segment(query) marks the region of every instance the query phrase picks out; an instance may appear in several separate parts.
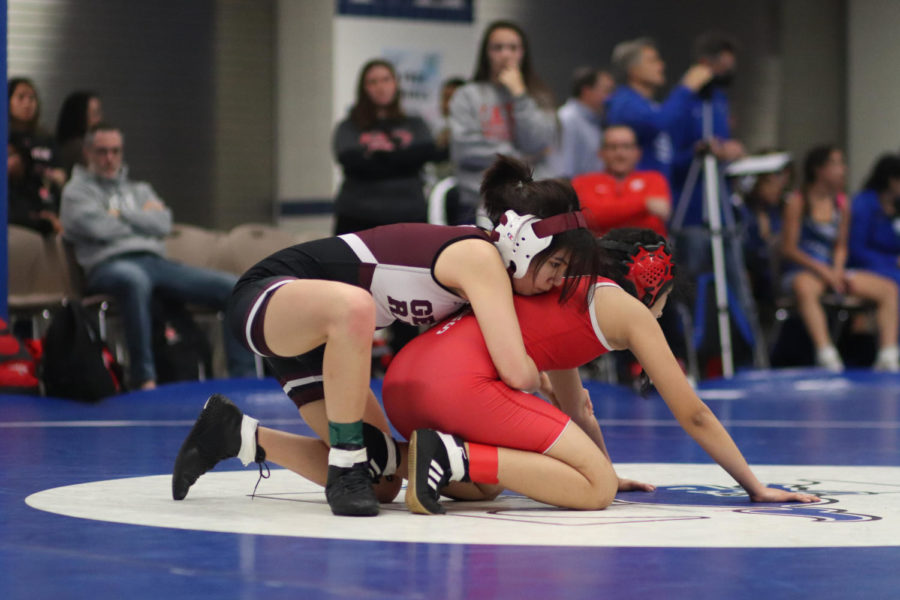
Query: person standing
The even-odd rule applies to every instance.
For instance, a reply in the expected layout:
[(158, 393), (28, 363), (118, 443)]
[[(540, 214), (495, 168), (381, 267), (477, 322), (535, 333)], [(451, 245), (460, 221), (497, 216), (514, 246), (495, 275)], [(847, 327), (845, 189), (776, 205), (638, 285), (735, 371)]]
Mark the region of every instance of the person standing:
[(474, 75), (471, 82), (456, 91), (451, 102), (451, 156), (459, 189), (460, 223), (475, 223), (477, 209), (480, 203), (479, 190), (482, 174), (500, 153), (525, 160), (535, 169), (535, 177), (542, 178), (554, 175), (546, 159), (556, 138), (556, 120), (549, 91), (534, 72), (527, 36), (519, 26), (509, 21), (495, 21), (488, 26), (482, 38)]
[(394, 67), (387, 61), (375, 58), (363, 66), (358, 79), (356, 100), (347, 118), (339, 123), (333, 135), (334, 154), (343, 171), (343, 180), (335, 202), (335, 233), (339, 235), (382, 225), (403, 222), (427, 222), (427, 209), (423, 188), (422, 169), (426, 162), (434, 159), (436, 153), (434, 141), (428, 125), (420, 117), (408, 115), (403, 111), (400, 101), (401, 96)]
[(560, 128), (560, 140), (552, 158), (557, 176), (571, 179), (579, 175), (603, 171), (603, 162), (598, 154), (601, 144), (601, 121), (604, 105), (615, 85), (612, 75), (606, 71), (589, 67), (580, 67), (573, 73), (572, 95), (557, 112)]
[(669, 179), (673, 157), (671, 129), (674, 124), (690, 111), (692, 101), (712, 77), (712, 71), (707, 65), (697, 64), (688, 69), (681, 81), (661, 104), (654, 98), (665, 83), (665, 65), (653, 40), (649, 38), (639, 38), (623, 42), (615, 46), (612, 56), (612, 66), (619, 85), (606, 102), (605, 124), (624, 124), (630, 126), (636, 134), (643, 155), (637, 169), (659, 171)]

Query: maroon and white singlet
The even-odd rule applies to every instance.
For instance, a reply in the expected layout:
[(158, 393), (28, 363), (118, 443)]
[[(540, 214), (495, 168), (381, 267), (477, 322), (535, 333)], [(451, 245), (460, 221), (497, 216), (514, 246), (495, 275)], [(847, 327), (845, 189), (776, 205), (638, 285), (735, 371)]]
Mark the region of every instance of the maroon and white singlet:
[(413, 325), (429, 325), (439, 322), (468, 303), (436, 281), (434, 274), (434, 266), (440, 253), (452, 243), (472, 238), (491, 243), (486, 232), (474, 227), (454, 227), (425, 224), (394, 224), (345, 235), (307, 242), (283, 249), (261, 261), (245, 273), (236, 285), (227, 310), (228, 323), (235, 335), (252, 351), (265, 357), (286, 392), (297, 405), (323, 398), (321, 366), (324, 346), (297, 357), (277, 357), (266, 347), (262, 327), (266, 307), (272, 293), (281, 286), (297, 279), (320, 279), (342, 282), (364, 288), (371, 293), (376, 305), (376, 327), (385, 327), (396, 319)]

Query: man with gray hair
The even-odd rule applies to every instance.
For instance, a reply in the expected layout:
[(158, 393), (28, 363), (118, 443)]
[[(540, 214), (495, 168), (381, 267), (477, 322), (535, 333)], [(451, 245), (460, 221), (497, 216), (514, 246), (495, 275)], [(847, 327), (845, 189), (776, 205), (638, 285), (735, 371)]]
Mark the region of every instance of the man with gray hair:
[(655, 102), (654, 96), (665, 83), (665, 64), (661, 58), (653, 40), (649, 38), (638, 38), (616, 44), (612, 56), (612, 68), (620, 84), (607, 101), (605, 121), (608, 125), (629, 125), (636, 134), (643, 154), (637, 169), (659, 171), (668, 178), (673, 158), (673, 150), (670, 129), (690, 108), (699, 91), (706, 85), (713, 75), (708, 65), (695, 64), (686, 72), (681, 81), (662, 103)]
[[(166, 259), (164, 238), (171, 232), (172, 213), (148, 183), (131, 180), (123, 160), (124, 147), (122, 131), (116, 126), (101, 123), (91, 128), (85, 138), (85, 154), (88, 166), (75, 165), (71, 179), (63, 189), (61, 212), (65, 238), (73, 244), (77, 261), (85, 271), (87, 292), (112, 295), (121, 314), (129, 353), (130, 383), (132, 388), (151, 389), (156, 388), (156, 374), (151, 337), (151, 300), (154, 294), (160, 294), (170, 301), (184, 302), (223, 309), (237, 280), (234, 274), (190, 266)], [(255, 374), (254, 358), (225, 327), (225, 343), (229, 372), (233, 377)]]

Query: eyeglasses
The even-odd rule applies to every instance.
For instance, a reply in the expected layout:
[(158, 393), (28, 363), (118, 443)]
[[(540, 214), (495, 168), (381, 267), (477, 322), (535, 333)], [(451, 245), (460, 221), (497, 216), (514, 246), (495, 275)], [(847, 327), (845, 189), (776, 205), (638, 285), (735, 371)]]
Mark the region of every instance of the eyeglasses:
[(630, 150), (636, 148), (638, 144), (632, 143), (604, 143), (602, 146), (603, 149), (610, 150), (620, 150), (618, 149)]
[(118, 146), (108, 147), (96, 146), (92, 148), (92, 152), (98, 155), (104, 155), (108, 154), (112, 156), (119, 156), (122, 152), (122, 147)]

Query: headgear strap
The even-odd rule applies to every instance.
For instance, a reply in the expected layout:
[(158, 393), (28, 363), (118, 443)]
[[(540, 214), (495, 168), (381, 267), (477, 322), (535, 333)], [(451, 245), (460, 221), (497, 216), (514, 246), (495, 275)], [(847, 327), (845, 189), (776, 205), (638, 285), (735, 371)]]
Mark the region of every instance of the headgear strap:
[(581, 211), (575, 211), (557, 215), (543, 219), (533, 224), (532, 228), (536, 235), (541, 238), (563, 232), (569, 230), (587, 227), (585, 217)]
[(570, 230), (585, 227), (585, 219), (581, 212), (565, 213), (544, 219), (539, 219), (533, 215), (520, 215), (512, 210), (507, 210), (501, 217), (499, 223), (491, 233), (491, 238), (497, 247), (505, 264), (512, 267), (513, 277), (518, 278), (524, 277), (533, 258), (551, 245), (553, 235)]
[(637, 296), (646, 306), (651, 307), (661, 293), (674, 278), (674, 263), (670, 250), (665, 242), (647, 245), (643, 245), (639, 243), (628, 244), (612, 240), (606, 240), (601, 239), (599, 243), (601, 247), (624, 252), (628, 255), (623, 261), (628, 270), (625, 278), (635, 286)]

